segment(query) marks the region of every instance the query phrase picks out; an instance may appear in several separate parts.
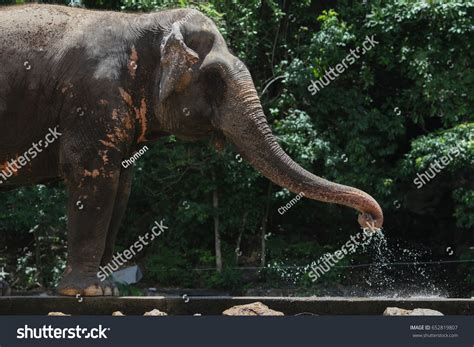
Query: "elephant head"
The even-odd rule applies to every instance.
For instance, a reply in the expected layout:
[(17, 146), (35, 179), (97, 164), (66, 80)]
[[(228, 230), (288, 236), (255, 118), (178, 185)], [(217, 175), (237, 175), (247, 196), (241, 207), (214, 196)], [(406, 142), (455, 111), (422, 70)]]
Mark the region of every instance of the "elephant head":
[(383, 223), (383, 212), (374, 198), (359, 189), (331, 182), (307, 171), (291, 159), (279, 145), (268, 124), (250, 73), (243, 63), (230, 52), (223, 38), (212, 21), (195, 10), (173, 12), (170, 28), (165, 34), (161, 44), (160, 84), (156, 86), (158, 102), (155, 109), (161, 128), (180, 137), (193, 139), (214, 133), (219, 145), (224, 139), (233, 144), (243, 158), (267, 178), (276, 184), (298, 194), (303, 193), (305, 197), (324, 202), (340, 204), (354, 208), (360, 212), (358, 220), (360, 225), (365, 228), (381, 228)]

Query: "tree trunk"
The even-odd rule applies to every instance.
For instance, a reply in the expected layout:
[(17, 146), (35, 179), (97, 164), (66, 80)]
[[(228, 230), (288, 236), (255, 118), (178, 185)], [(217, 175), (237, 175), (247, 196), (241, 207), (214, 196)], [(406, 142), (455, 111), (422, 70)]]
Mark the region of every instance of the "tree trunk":
[(215, 171), (213, 171), (212, 176), (215, 186), (213, 193), (213, 210), (214, 226), (215, 246), (216, 268), (217, 272), (221, 273), (223, 266), (222, 260), (221, 239), (219, 227), (219, 216), (218, 212), (219, 204), (219, 200), (217, 184)]
[(33, 234), (35, 242), (35, 263), (37, 271), (36, 274), (36, 283), (43, 287), (42, 269), (41, 258), (41, 250), (40, 239), (38, 234), (39, 232), (39, 228), (36, 228), (33, 232)]
[(235, 262), (237, 266), (238, 264), (239, 258), (241, 255), (241, 249), (240, 251), (242, 236), (245, 229), (246, 223), (247, 221), (248, 211), (246, 211), (243, 216), (242, 221), (236, 245), (236, 249), (235, 251), (236, 255)]
[(261, 227), (261, 267), (265, 267), (266, 265), (266, 240), (265, 238), (267, 230), (268, 221), (270, 204), (272, 189), (272, 182), (269, 182), (268, 187), (265, 205), (264, 215), (263, 215)]

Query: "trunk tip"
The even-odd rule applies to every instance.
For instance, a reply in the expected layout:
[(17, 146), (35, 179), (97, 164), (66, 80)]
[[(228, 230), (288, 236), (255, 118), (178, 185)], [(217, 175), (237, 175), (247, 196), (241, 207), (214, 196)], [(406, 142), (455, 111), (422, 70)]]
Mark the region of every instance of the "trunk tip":
[(381, 229), (383, 225), (383, 215), (381, 210), (380, 210), (373, 214), (365, 212), (360, 214), (359, 213), (358, 222), (362, 228), (366, 229), (367, 228), (371, 230), (371, 231), (375, 231)]

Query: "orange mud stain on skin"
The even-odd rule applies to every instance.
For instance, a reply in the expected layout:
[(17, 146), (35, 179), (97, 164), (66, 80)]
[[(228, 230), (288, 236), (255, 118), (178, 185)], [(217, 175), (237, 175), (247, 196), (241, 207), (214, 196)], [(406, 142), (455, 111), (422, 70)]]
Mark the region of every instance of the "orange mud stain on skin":
[[(138, 143), (147, 141), (145, 136), (148, 129), (148, 120), (146, 116), (147, 114), (147, 105), (144, 97), (143, 96), (140, 102), (140, 106), (138, 108), (133, 106), (133, 101), (131, 95), (126, 91), (122, 88), (118, 88), (122, 98), (127, 105), (133, 108), (135, 115), (136, 120), (138, 120), (140, 127), (140, 133), (137, 140)], [(124, 121), (124, 126), (128, 129), (132, 129), (133, 125), (129, 119)], [(113, 111), (112, 117), (114, 117), (114, 113)]]
[[(117, 127), (114, 128), (113, 140), (116, 140), (113, 142), (121, 141), (125, 141), (129, 140), (129, 135), (124, 129)], [(108, 137), (110, 135), (109, 133)]]
[(134, 123), (133, 123), (131, 118), (127, 112), (126, 114), (126, 118), (125, 116), (122, 122), (123, 126), (128, 130), (132, 130), (134, 126)]
[(132, 46), (131, 54), (130, 56), (130, 60), (134, 61), (138, 61), (138, 54), (135, 48), (135, 46)]
[(115, 126), (112, 133), (107, 134), (107, 140), (101, 140), (101, 143), (108, 147), (112, 148), (116, 148), (116, 144), (121, 142), (130, 140), (131, 131), (133, 128), (134, 124), (128, 112), (123, 113), (119, 113), (119, 110), (113, 108), (112, 115), (112, 119), (119, 122), (118, 126)]
[(104, 164), (105, 165), (107, 165), (109, 163), (109, 159), (107, 154), (108, 152), (108, 150), (101, 150), (100, 149), (99, 154), (101, 157)]
[(128, 106), (133, 107), (133, 103), (131, 95), (122, 88), (120, 87), (119, 89), (121, 96), (124, 101)]
[[(103, 140), (99, 140), (100, 143), (105, 146), (109, 148), (112, 148), (118, 151), (119, 150), (115, 145), (113, 142)], [(113, 136), (109, 134), (108, 136), (107, 134), (108, 137)], [(110, 138), (109, 139), (110, 141)]]
[(8, 164), (10, 163), (6, 162), (4, 164), (0, 164), (0, 173), (5, 172), (12, 172), (13, 175), (16, 176), (18, 175), (18, 169), (17, 169), (13, 166)]
[(122, 127), (115, 126), (117, 127), (114, 127), (113, 132), (106, 135), (107, 139), (103, 140), (99, 140), (100, 143), (105, 146), (109, 148), (112, 148), (118, 151), (119, 151), (118, 144), (129, 141), (130, 139), (130, 135), (128, 131)]
[(113, 170), (107, 171), (103, 168), (99, 169), (95, 169), (91, 171), (85, 170), (84, 171), (84, 177), (89, 177), (96, 178), (100, 176), (106, 178), (110, 178), (115, 179), (118, 177), (119, 177), (116, 171)]
[(90, 177), (95, 178), (99, 176), (100, 174), (99, 170), (95, 169), (92, 171), (84, 170), (84, 177)]
[[(0, 164), (0, 172), (7, 172), (5, 171), (11, 172), (14, 176), (18, 176), (19, 174), (19, 168), (15, 167), (15, 164), (20, 167), (20, 170), (22, 167), (18, 162), (19, 155), (17, 153), (16, 155), (16, 159), (10, 161), (13, 164), (9, 164), (9, 161), (8, 161), (7, 161), (2, 164)], [(28, 161), (27, 165), (31, 165), (29, 161)]]
[(114, 120), (118, 120), (118, 111), (117, 109), (113, 109), (112, 114), (112, 119)]
[(136, 73), (138, 57), (138, 54), (134, 46), (132, 46), (130, 57), (129, 56), (128, 69), (129, 73), (133, 80), (136, 76)]
[(183, 74), (183, 75), (178, 81), (176, 86), (176, 90), (179, 91), (184, 91), (187, 86), (189, 85), (192, 80), (192, 75), (188, 70), (187, 72)]
[(141, 102), (140, 107), (139, 109), (135, 108), (136, 116), (136, 118), (139, 122), (141, 130), (137, 141), (138, 143), (146, 141), (145, 135), (147, 130), (147, 120), (146, 116), (147, 110), (147, 106), (144, 98), (142, 98)]

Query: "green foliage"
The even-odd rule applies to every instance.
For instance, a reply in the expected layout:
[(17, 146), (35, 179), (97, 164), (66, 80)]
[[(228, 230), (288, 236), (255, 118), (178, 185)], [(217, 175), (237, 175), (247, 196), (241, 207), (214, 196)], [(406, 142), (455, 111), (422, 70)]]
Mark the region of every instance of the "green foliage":
[[(471, 263), (467, 263), (464, 265), (460, 266), (459, 271), (459, 272), (463, 273), (467, 273), (467, 275), (464, 280), (467, 286), (468, 290), (467, 296), (471, 296), (470, 297), (474, 296), (474, 265), (473, 267)], [(463, 260), (468, 262), (473, 260), (474, 255), (474, 251), (471, 247), (471, 249), (466, 250), (459, 256), (460, 260)]]
[(143, 296), (143, 294), (142, 290), (132, 285), (127, 284), (118, 282), (116, 284), (121, 296)]
[(405, 156), (404, 166), (406, 170), (412, 170), (409, 172), (413, 174), (413, 170), (420, 170), (425, 169), (434, 161), (442, 157), (453, 157), (453, 162), (446, 168), (450, 171), (456, 172), (464, 168), (468, 168), (474, 165), (474, 123), (461, 124), (451, 129), (444, 130), (440, 132), (434, 133), (424, 136), (418, 138), (412, 142), (410, 152)]
[(456, 204), (454, 215), (456, 218), (458, 227), (471, 228), (471, 230), (474, 226), (474, 190), (469, 190), (460, 188), (453, 191), (453, 197)]
[(228, 267), (226, 267), (221, 273), (215, 272), (207, 272), (204, 278), (204, 282), (200, 284), (207, 288), (212, 288), (223, 289), (236, 290), (241, 288), (244, 283), (242, 281), (242, 273), (240, 270)]
[(24, 243), (15, 245), (18, 250), (10, 249), (16, 257), (15, 272), (17, 281), (21, 283), (20, 287), (31, 288), (38, 286), (48, 287), (56, 285), (59, 281), (65, 266), (66, 247), (65, 236), (66, 219), (65, 212), (66, 198), (63, 188), (48, 188), (42, 184), (34, 187), (23, 188), (7, 193), (3, 193), (0, 202), (0, 233), (13, 233)]
[(189, 267), (186, 259), (181, 257), (176, 257), (176, 252), (165, 247), (161, 247), (159, 252), (148, 256), (146, 262), (145, 280), (158, 283), (160, 285), (164, 284), (168, 286), (179, 285), (186, 287), (192, 285), (192, 268)]

